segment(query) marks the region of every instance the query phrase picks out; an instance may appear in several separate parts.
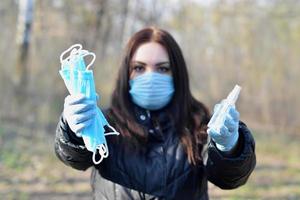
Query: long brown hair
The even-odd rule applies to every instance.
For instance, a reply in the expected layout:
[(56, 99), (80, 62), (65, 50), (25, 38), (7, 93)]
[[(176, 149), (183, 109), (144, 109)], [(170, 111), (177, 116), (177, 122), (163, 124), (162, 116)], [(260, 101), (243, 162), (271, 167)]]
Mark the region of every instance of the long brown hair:
[(170, 64), (172, 72), (175, 90), (173, 98), (165, 110), (171, 118), (176, 126), (176, 130), (182, 144), (187, 154), (190, 163), (195, 164), (202, 160), (201, 152), (203, 147), (207, 140), (206, 127), (209, 117), (209, 111), (204, 105), (193, 97), (190, 90), (188, 74), (185, 61), (183, 55), (179, 46), (172, 36), (164, 30), (154, 27), (148, 27), (139, 31), (132, 36), (128, 42), (122, 59), (115, 88), (112, 97), (111, 108), (108, 113), (108, 117), (113, 123), (123, 136), (128, 138), (132, 141), (136, 141), (136, 143), (142, 143), (147, 141), (147, 135), (144, 129), (139, 125), (135, 119), (133, 108), (134, 107), (129, 92), (129, 81), (130, 63), (134, 53), (141, 44), (149, 42), (156, 42), (162, 45), (166, 50), (169, 56)]

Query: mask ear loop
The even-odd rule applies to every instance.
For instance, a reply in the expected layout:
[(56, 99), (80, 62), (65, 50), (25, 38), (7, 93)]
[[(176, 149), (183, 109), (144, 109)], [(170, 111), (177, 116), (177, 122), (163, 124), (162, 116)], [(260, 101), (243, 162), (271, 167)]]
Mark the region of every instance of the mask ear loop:
[(91, 69), (91, 67), (95, 61), (96, 57), (95, 53), (90, 52), (86, 50), (77, 49), (73, 49), (71, 52), (70, 59), (71, 60), (75, 59), (75, 56), (82, 56), (82, 58), (86, 56), (90, 56), (89, 55), (93, 57), (93, 58), (89, 64), (87, 65), (86, 69), (89, 70)]
[(68, 58), (68, 62), (71, 63), (71, 66), (75, 66), (78, 61), (79, 60), (84, 58), (82, 57), (89, 55), (90, 53), (86, 50), (79, 49), (73, 48), (70, 53), (69, 57)]
[[(60, 61), (62, 64), (64, 60), (63, 56), (64, 58), (65, 54), (69, 52), (70, 51), (72, 51), (71, 54), (73, 51), (74, 50), (78, 51), (82, 49), (82, 45), (80, 44), (75, 44), (73, 45), (66, 50), (62, 53), (61, 53), (60, 57)], [(67, 60), (70, 56), (66, 58)]]
[(116, 131), (113, 127), (108, 124), (107, 125), (108, 127), (114, 131), (106, 133), (105, 132), (104, 136), (113, 135), (119, 135), (120, 133)]
[(86, 50), (78, 49), (72, 49), (71, 53), (69, 54), (74, 57), (77, 56), (85, 56), (89, 54), (90, 54), (90, 52)]
[[(95, 165), (96, 163), (96, 165), (102, 162), (103, 159), (108, 157), (109, 154), (107, 145), (105, 144), (100, 144), (96, 149), (94, 153), (93, 151), (93, 156), (92, 158)], [(113, 127), (108, 124), (107, 125), (108, 127), (113, 130), (113, 132), (109, 132), (105, 134), (104, 135), (104, 136), (111, 135), (119, 135), (120, 133), (116, 131)], [(96, 155), (98, 150), (100, 157), (100, 158), (97, 162), (96, 160)]]
[(69, 57), (66, 58), (69, 58), (70, 62), (72, 59), (72, 61), (76, 60), (77, 56), (83, 56), (83, 57), (89, 54), (90, 53), (86, 50), (77, 49), (73, 48), (71, 52)]
[(86, 68), (87, 70), (91, 70), (91, 66), (92, 66), (96, 58), (96, 57), (95, 53), (90, 52), (87, 54), (83, 56), (88, 56), (89, 55), (93, 56), (93, 57), (92, 61), (88, 64)]
[[(102, 162), (103, 159), (108, 157), (109, 153), (108, 152), (108, 148), (106, 144), (100, 144), (96, 149), (94, 153), (93, 151), (93, 156), (92, 158), (95, 165), (96, 163), (96, 165)], [(97, 151), (98, 151), (100, 155), (100, 159), (97, 161), (96, 162), (96, 157)]]

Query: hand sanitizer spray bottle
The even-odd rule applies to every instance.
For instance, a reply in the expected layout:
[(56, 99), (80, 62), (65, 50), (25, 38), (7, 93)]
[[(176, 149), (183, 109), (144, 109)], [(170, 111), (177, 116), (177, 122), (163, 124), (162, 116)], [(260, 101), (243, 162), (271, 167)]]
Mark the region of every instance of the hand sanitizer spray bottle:
[(231, 106), (235, 106), (235, 102), (237, 101), (241, 88), (239, 85), (235, 85), (234, 89), (230, 92), (226, 99), (222, 102), (221, 107), (218, 111), (219, 112), (214, 113), (207, 126), (217, 132), (220, 132), (220, 129), (223, 124), (224, 124), (226, 116), (229, 110), (230, 105)]

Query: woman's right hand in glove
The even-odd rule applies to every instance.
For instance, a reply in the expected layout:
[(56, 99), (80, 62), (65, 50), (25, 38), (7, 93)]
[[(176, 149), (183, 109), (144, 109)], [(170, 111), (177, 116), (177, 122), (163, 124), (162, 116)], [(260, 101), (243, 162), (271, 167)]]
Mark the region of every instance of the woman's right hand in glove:
[(77, 136), (81, 136), (80, 133), (84, 128), (89, 126), (92, 122), (92, 120), (96, 113), (96, 107), (97, 109), (96, 101), (91, 100), (86, 98), (84, 95), (80, 94), (75, 94), (77, 95), (69, 95), (65, 98), (63, 115), (67, 122), (70, 128)]

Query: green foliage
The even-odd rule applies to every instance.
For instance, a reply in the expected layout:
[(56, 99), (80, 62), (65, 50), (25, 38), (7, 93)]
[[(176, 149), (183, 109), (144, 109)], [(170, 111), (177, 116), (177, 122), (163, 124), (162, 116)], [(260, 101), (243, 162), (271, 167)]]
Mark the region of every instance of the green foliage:
[(23, 152), (14, 148), (16, 147), (12, 147), (10, 148), (6, 148), (8, 149), (1, 148), (1, 152), (0, 161), (3, 165), (11, 170), (15, 170), (19, 172), (22, 171), (23, 168), (28, 165), (28, 156), (27, 156), (22, 153)]
[(5, 197), (6, 200), (28, 200), (30, 199), (29, 194), (28, 194), (25, 192), (11, 191), (13, 192), (11, 192), (7, 195)]
[(20, 140), (15, 138), (17, 136), (12, 133), (7, 133), (4, 129), (0, 129), (0, 140), (2, 144), (0, 147), (0, 153), (1, 151), (0, 158), (0, 164), (2, 164), (4, 168), (4, 169), (20, 172), (24, 169), (24, 167), (28, 166), (30, 159), (29, 155), (24, 154), (24, 149), (22, 149), (22, 145), (20, 145)]

